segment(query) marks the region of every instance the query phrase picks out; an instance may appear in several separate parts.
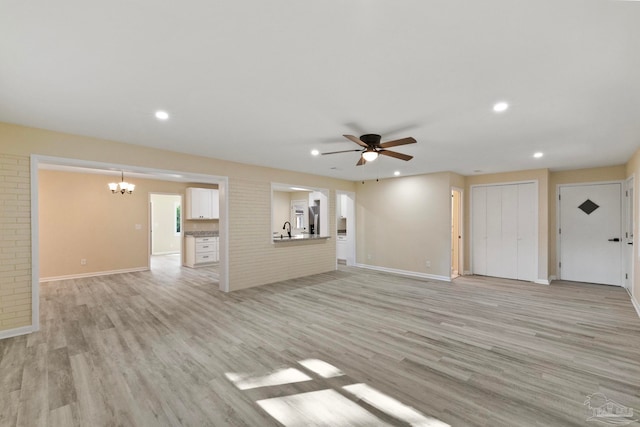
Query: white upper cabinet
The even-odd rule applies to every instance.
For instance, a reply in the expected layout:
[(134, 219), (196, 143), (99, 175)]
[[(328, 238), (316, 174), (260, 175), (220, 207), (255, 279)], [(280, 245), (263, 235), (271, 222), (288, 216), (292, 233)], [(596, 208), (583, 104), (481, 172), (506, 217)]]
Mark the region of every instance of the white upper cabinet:
[(346, 218), (347, 216), (348, 199), (346, 194), (340, 194), (339, 197), (339, 205), (338, 209), (339, 217), (342, 218)]
[(219, 206), (218, 189), (194, 188), (191, 187), (186, 189), (186, 219), (190, 220), (219, 219)]

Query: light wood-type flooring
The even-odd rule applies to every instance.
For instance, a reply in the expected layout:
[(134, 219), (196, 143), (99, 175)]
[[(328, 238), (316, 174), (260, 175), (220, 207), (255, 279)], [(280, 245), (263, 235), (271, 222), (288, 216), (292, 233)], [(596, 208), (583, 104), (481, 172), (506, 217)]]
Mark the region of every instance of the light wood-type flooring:
[(602, 403), (603, 396), (635, 410), (635, 419), (640, 417), (640, 321), (624, 288), (555, 281), (551, 286), (481, 277), (461, 277), (451, 283), (420, 280), (342, 266), (338, 271), (226, 294), (219, 291), (209, 269), (188, 269), (169, 263), (145, 272), (46, 283), (41, 285), (41, 332), (0, 341), (0, 426), (296, 426), (327, 425), (338, 427), (354, 425), (551, 426), (608, 425), (590, 420), (585, 400), (594, 393), (593, 404)]

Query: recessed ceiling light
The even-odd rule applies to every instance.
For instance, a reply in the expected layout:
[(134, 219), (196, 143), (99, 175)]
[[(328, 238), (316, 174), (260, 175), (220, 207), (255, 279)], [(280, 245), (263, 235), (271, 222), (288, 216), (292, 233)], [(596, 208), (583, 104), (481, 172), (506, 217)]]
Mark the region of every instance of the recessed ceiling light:
[(155, 116), (158, 120), (166, 120), (169, 118), (169, 114), (165, 111), (156, 111)]
[(399, 176), (400, 175), (400, 171), (395, 171), (394, 174), (394, 176)]
[(320, 154), (318, 150), (317, 149), (313, 149), (311, 152), (311, 155), (316, 156)]
[(493, 111), (497, 113), (501, 113), (506, 111), (509, 107), (509, 105), (507, 102), (501, 101), (502, 102), (497, 102), (493, 107)]
[(541, 152), (537, 152), (532, 156), (535, 158), (539, 158), (543, 157), (543, 153)]

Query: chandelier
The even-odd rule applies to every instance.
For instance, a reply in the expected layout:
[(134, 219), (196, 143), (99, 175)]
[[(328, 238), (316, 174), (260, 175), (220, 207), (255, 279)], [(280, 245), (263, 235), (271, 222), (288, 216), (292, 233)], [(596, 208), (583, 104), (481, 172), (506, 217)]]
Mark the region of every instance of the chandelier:
[(126, 194), (132, 194), (135, 188), (135, 184), (125, 182), (124, 177), (123, 170), (121, 173), (121, 182), (117, 183), (113, 182), (108, 184), (109, 189), (114, 193)]

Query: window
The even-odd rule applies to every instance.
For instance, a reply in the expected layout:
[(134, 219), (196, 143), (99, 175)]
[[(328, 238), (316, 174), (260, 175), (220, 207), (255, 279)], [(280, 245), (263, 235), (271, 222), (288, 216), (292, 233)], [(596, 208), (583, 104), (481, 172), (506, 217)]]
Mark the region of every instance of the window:
[(181, 234), (181, 204), (177, 201), (174, 205), (175, 219), (174, 228), (176, 236), (177, 235)]

